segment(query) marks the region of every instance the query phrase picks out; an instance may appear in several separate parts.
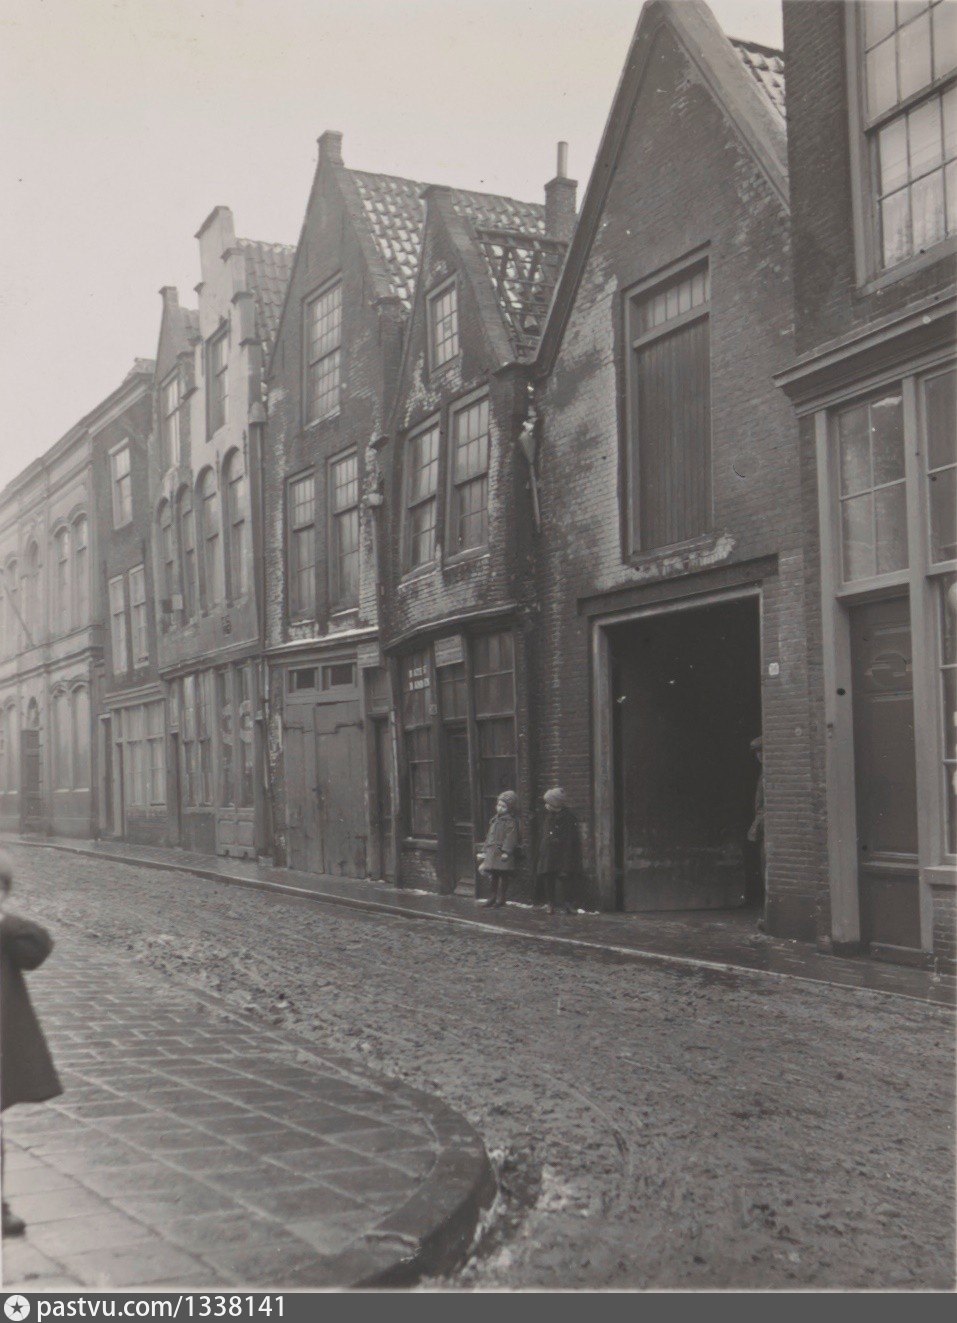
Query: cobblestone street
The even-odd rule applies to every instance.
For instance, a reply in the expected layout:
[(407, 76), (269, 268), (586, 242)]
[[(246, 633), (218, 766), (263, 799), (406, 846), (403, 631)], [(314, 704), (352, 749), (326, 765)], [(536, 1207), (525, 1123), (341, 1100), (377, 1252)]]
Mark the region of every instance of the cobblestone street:
[[(76, 1044), (57, 1037), (58, 980), (78, 977), (84, 954), (114, 963), (124, 996), (169, 997), (185, 1008), (191, 988), (223, 998), (248, 1016), (246, 1051), (269, 1055), (267, 1035), (290, 1033), (330, 1059), (367, 1066), (439, 1097), (475, 1126), (497, 1166), (503, 1194), (477, 1253), (449, 1284), (465, 1287), (951, 1287), (954, 1279), (953, 1014), (944, 1007), (842, 988), (686, 969), (651, 967), (521, 946), (489, 934), (359, 912), (147, 869), (18, 847), (13, 909), (47, 924), (60, 942), (48, 965), (31, 977), (31, 989), (76, 1102), (81, 1098)], [(10, 1197), (29, 1220), (49, 1187), (31, 1185), (31, 1162), (10, 1169)], [(148, 1034), (137, 1047), (119, 1038), (111, 1044), (118, 1076), (128, 1078), (149, 1064)], [(189, 1220), (214, 1248), (223, 1207), (196, 1207)], [(176, 1013), (163, 1015), (160, 1031), (175, 1038)], [(264, 1036), (251, 1048), (248, 1024), (259, 1021)], [(170, 1109), (194, 1107), (193, 1097), (170, 1098)], [(11, 1112), (8, 1135), (30, 1127)], [(135, 1123), (117, 1120), (117, 1133), (129, 1134)], [(238, 1151), (245, 1141), (223, 1136)]]

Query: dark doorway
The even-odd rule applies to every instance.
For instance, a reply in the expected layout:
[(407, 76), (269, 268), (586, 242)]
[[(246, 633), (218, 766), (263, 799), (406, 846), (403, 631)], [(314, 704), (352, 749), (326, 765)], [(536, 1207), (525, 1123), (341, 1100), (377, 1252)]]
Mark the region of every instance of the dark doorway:
[(917, 805), (912, 653), (908, 599), (900, 597), (854, 607), (851, 618), (855, 774), (858, 840), (858, 875), (862, 941), (867, 944), (917, 948), (921, 946), (917, 857)]
[(449, 780), (448, 795), (452, 845), (452, 880), (455, 890), (474, 895), (476, 868), (468, 736), (466, 725), (457, 723), (444, 725), (446, 762)]
[(612, 675), (616, 863), (619, 907), (631, 911), (740, 907), (762, 897), (748, 871), (756, 866), (755, 852), (748, 849), (747, 834), (753, 820), (759, 766), (750, 744), (761, 732), (760, 644), (758, 598), (748, 597), (717, 605), (655, 614), (609, 629)]
[(392, 883), (395, 879), (394, 820), (391, 766), (391, 754), (392, 744), (389, 717), (378, 717), (373, 719), (373, 732), (375, 755), (376, 826), (380, 877)]

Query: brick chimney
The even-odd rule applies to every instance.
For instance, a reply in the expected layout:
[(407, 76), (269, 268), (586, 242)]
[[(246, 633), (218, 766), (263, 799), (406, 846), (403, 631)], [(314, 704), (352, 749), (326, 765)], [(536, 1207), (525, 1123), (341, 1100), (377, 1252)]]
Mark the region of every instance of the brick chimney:
[(571, 238), (576, 222), (577, 181), (567, 178), (568, 143), (563, 141), (558, 143), (556, 176), (545, 185), (545, 225), (548, 236), (568, 242)]
[(342, 148), (343, 133), (339, 131), (327, 130), (318, 137), (319, 155), (319, 164), (328, 163), (334, 165), (343, 165)]

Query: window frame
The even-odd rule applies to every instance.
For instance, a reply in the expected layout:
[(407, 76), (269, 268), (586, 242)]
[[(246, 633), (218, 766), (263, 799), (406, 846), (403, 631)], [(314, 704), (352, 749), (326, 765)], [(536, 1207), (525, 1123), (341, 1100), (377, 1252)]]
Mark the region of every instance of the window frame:
[[(408, 432), (403, 444), (401, 559), (403, 576), (411, 576), (426, 572), (438, 565), (440, 558), (439, 536), (441, 515), (439, 507), (439, 495), (441, 488), (441, 475), (443, 440), (442, 415), (438, 413)], [(435, 478), (433, 491), (412, 501), (412, 468), (411, 459), (412, 449), (419, 440), (434, 431), (436, 436), (435, 451)], [(412, 511), (432, 501), (434, 508), (432, 556), (413, 565), (412, 558), (413, 539), (412, 524)]]
[[(207, 440), (211, 438), (229, 422), (229, 323), (225, 320), (208, 339), (205, 345), (205, 372)], [(216, 356), (222, 346), (222, 360), (217, 365)]]
[[(327, 553), (329, 604), (332, 613), (350, 611), (358, 606), (359, 586), (361, 527), (360, 513), (361, 499), (361, 479), (358, 448), (352, 447), (327, 459)], [(344, 594), (342, 586), (341, 554), (338, 533), (340, 523), (345, 517), (355, 514), (355, 548), (353, 553), (355, 557), (355, 590), (352, 596)], [(355, 468), (355, 500), (337, 510), (335, 474), (338, 467), (354, 460)]]
[[(132, 448), (128, 438), (109, 451), (111, 483), (111, 503), (113, 528), (118, 530), (133, 522), (132, 476)], [(125, 454), (127, 467), (124, 473), (117, 473), (118, 462)], [(120, 486), (125, 482), (126, 486)]]
[[(244, 454), (237, 446), (227, 452), (222, 468), (222, 489), (224, 509), (223, 530), (225, 535), (224, 562), (226, 573), (226, 599), (230, 604), (247, 595), (249, 588), (246, 554), (249, 518), (249, 484)], [(240, 487), (242, 492), (241, 517), (237, 519), (236, 491)]]
[[(119, 574), (108, 579), (107, 591), (110, 620), (111, 656), (114, 675), (126, 674), (130, 669), (130, 657), (129, 634), (126, 615), (127, 595), (125, 574)], [(118, 585), (119, 589), (119, 610), (115, 609), (113, 589)], [(117, 656), (122, 651), (122, 657)], [(122, 647), (118, 646), (121, 641)]]
[[(149, 634), (148, 603), (145, 564), (142, 563), (128, 570), (129, 609), (130, 613), (130, 644), (132, 667), (135, 670), (149, 665), (150, 657)], [(134, 601), (134, 580), (142, 591), (142, 597)]]
[[(427, 364), (429, 373), (440, 373), (461, 358), (462, 348), (460, 329), (457, 279), (454, 275), (430, 291), (427, 296)], [(454, 339), (454, 350), (440, 360), (438, 351), (440, 342), (437, 337), (438, 326), (437, 313), (438, 305), (449, 293), (453, 294), (454, 333), (440, 343), (445, 343)]]
[(71, 616), (73, 628), (80, 628), (89, 623), (90, 605), (90, 588), (89, 519), (84, 511), (74, 516), (70, 524), (71, 556), (70, 576)]
[[(287, 570), (286, 607), (289, 622), (315, 619), (318, 611), (318, 573), (316, 517), (317, 511), (316, 473), (314, 468), (309, 468), (288, 477), (285, 484), (286, 532), (285, 562)], [(299, 484), (311, 483), (311, 520), (295, 523), (293, 519), (295, 505), (292, 494)], [(300, 545), (295, 539), (295, 534), (304, 532), (309, 529), (312, 561), (304, 567), (292, 554), (293, 547)], [(308, 569), (311, 599), (305, 606), (300, 599), (298, 586), (304, 571)], [(296, 586), (295, 595), (292, 588), (295, 582)]]
[[(444, 562), (450, 563), (482, 556), (489, 551), (490, 525), (490, 491), (493, 441), (493, 414), (490, 392), (484, 387), (456, 400), (449, 405), (447, 415), (447, 435), (444, 447), (440, 445), (440, 466), (444, 449), (446, 470), (445, 487), (446, 493)], [(485, 468), (483, 472), (473, 474), (459, 481), (456, 476), (456, 462), (458, 451), (456, 439), (456, 419), (485, 403), (487, 418)], [(458, 547), (457, 530), (460, 514), (459, 504), (460, 490), (483, 478), (485, 484), (484, 541), (464, 547)]]
[[(338, 415), (341, 409), (342, 371), (342, 329), (343, 307), (342, 291), (343, 285), (342, 274), (338, 273), (303, 298), (302, 305), (302, 376), (303, 426), (310, 427)], [(312, 353), (310, 329), (311, 325), (311, 309), (321, 301), (334, 293), (338, 293), (338, 324), (336, 330), (336, 343), (313, 358)], [(311, 396), (311, 378), (313, 369), (337, 355), (335, 371), (336, 381), (332, 391), (335, 399), (326, 410), (313, 413), (313, 402)]]
[(957, 83), (957, 69), (935, 79), (892, 107), (869, 120), (866, 107), (866, 89), (864, 11), (862, 0), (845, 5), (845, 58), (847, 73), (852, 212), (856, 285), (862, 293), (875, 292), (957, 252), (957, 234), (947, 235), (923, 252), (916, 252), (890, 267), (883, 267), (877, 210), (879, 203), (877, 188), (877, 132), (925, 101), (942, 95), (949, 85)]
[[(167, 469), (179, 467), (181, 460), (181, 429), (182, 381), (179, 368), (175, 367), (159, 385), (163, 466)], [(171, 409), (168, 404), (167, 394), (174, 386), (176, 393), (175, 403)]]
[(58, 625), (63, 632), (68, 633), (74, 626), (72, 581), (73, 573), (72, 524), (60, 523), (53, 533), (53, 563), (52, 567), (54, 612)]
[(199, 531), (201, 545), (200, 564), (200, 600), (202, 612), (209, 614), (217, 607), (224, 604), (225, 590), (223, 565), (221, 493), (216, 473), (210, 464), (201, 469), (196, 481), (194, 499), (198, 496), (200, 508)]
[[(646, 562), (658, 556), (709, 544), (714, 539), (714, 429), (712, 351), (711, 341), (712, 285), (713, 276), (710, 245), (705, 244), (635, 282), (623, 292), (621, 307), (622, 348), (621, 367), (622, 394), (620, 460), (622, 503), (621, 516), (621, 536), (623, 559), (630, 564)], [(637, 413), (638, 385), (637, 353), (645, 347), (670, 336), (679, 330), (706, 319), (709, 326), (708, 380), (709, 390), (709, 445), (710, 471), (708, 477), (707, 530), (678, 542), (652, 547), (643, 547), (640, 513), (640, 442)], [(639, 328), (639, 308), (651, 296), (696, 275), (698, 267), (705, 273), (708, 296), (700, 303), (645, 332)]]

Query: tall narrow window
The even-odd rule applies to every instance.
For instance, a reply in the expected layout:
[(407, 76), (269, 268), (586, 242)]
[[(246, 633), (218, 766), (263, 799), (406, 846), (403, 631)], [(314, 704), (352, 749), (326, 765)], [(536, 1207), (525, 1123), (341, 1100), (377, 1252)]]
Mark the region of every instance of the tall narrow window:
[(290, 615), (294, 617), (312, 617), (315, 613), (315, 483), (313, 474), (290, 481), (287, 488), (288, 522), (289, 606)]
[(341, 282), (337, 281), (333, 286), (307, 301), (304, 308), (306, 359), (306, 422), (315, 422), (338, 411), (341, 374), (341, 335), (342, 295)]
[(839, 412), (836, 419), (843, 579), (847, 582), (868, 578), (908, 567), (902, 399), (900, 389), (895, 387), (868, 401), (854, 405)]
[(23, 604), (22, 613), (28, 632), (27, 646), (34, 646), (41, 641), (41, 627), (43, 616), (40, 586), (40, 561), (38, 544), (34, 541), (27, 550), (23, 588)]
[(159, 533), (159, 556), (161, 580), (160, 595), (164, 603), (163, 610), (167, 612), (172, 610), (171, 600), (176, 588), (175, 550), (173, 532), (172, 510), (168, 500), (162, 500), (157, 515), (157, 525)]
[(922, 392), (923, 452), (926, 469), (929, 524), (930, 560), (936, 564), (957, 559), (957, 369), (950, 369), (924, 378), (921, 384)]
[(16, 654), (22, 645), (22, 628), (20, 606), (20, 585), (19, 564), (17, 560), (12, 559), (7, 563), (5, 580), (7, 605), (7, 620), (9, 624), (9, 638), (5, 640), (4, 651), (8, 654)]
[(939, 577), (936, 586), (939, 598), (939, 670), (943, 719), (943, 743), (944, 813), (945, 849), (949, 855), (957, 855), (957, 574), (951, 573)]
[(91, 728), (91, 717), (89, 689), (82, 685), (72, 692), (72, 722), (73, 786), (77, 788), (89, 788), (91, 783), (90, 768)]
[(58, 632), (68, 632), (71, 626), (72, 605), (70, 587), (70, 534), (68, 528), (60, 528), (54, 537), (54, 607), (55, 625)]
[(226, 423), (228, 416), (228, 328), (225, 327), (208, 342), (206, 380), (208, 436), (211, 436)]
[(109, 600), (111, 624), (111, 639), (113, 668), (114, 674), (120, 674), (129, 669), (127, 634), (125, 592), (125, 582), (123, 576), (117, 576), (109, 581)]
[(167, 468), (179, 466), (181, 449), (180, 444), (180, 378), (177, 370), (161, 386), (161, 407), (164, 463)]
[(199, 795), (200, 782), (199, 767), (199, 754), (197, 734), (197, 675), (185, 675), (182, 682), (181, 733), (183, 756), (183, 770), (185, 786), (185, 803), (190, 806), (195, 806), (200, 802)]
[(184, 602), (185, 619), (192, 619), (196, 613), (197, 589), (197, 574), (195, 528), (192, 493), (189, 487), (185, 486), (180, 491), (177, 502), (179, 542), (181, 561), (181, 577)]
[(132, 504), (131, 463), (129, 446), (123, 446), (111, 455), (112, 491), (112, 512), (114, 529), (123, 526), (132, 521)]
[(406, 479), (407, 493), (405, 555), (407, 568), (412, 569), (433, 561), (436, 554), (436, 511), (440, 430), (437, 422), (426, 430), (411, 437), (406, 448), (408, 469)]
[(222, 806), (233, 806), (235, 802), (234, 746), (235, 738), (234, 711), (232, 685), (232, 673), (229, 669), (216, 672), (217, 710), (220, 733), (219, 768), (220, 774), (219, 797), (218, 803)]
[(354, 453), (330, 463), (330, 595), (331, 603), (337, 607), (348, 607), (356, 604), (358, 600), (359, 539), (359, 499), (358, 456)]
[(712, 523), (709, 308), (710, 290), (708, 266), (701, 265), (632, 298), (628, 306), (628, 324), (631, 353), (629, 363), (629, 431), (628, 448), (630, 551), (649, 551), (690, 541), (710, 531)]
[(136, 566), (129, 571), (130, 614), (134, 667), (148, 663), (149, 655), (148, 616), (146, 594), (145, 571), (144, 566)]
[(200, 480), (199, 492), (203, 548), (202, 577), (201, 581), (205, 594), (204, 607), (210, 609), (223, 600), (222, 581), (222, 565), (220, 543), (220, 522), (219, 499), (215, 478), (212, 470), (206, 468)]
[(148, 801), (150, 805), (158, 806), (164, 805), (166, 801), (166, 773), (164, 719), (164, 709), (163, 702), (146, 705), (146, 732), (148, 744)]
[(226, 495), (228, 547), (229, 587), (230, 598), (235, 599), (245, 594), (248, 587), (248, 564), (246, 540), (247, 534), (247, 480), (242, 455), (234, 450), (229, 455), (224, 466), (224, 482)]
[(436, 370), (453, 359), (459, 354), (459, 338), (456, 284), (453, 282), (431, 296), (428, 305), (429, 311), (430, 355), (431, 367)]
[(254, 719), (252, 695), (253, 691), (253, 680), (251, 667), (247, 665), (237, 668), (237, 695), (239, 703), (238, 720), (238, 778), (239, 806), (250, 808), (253, 804), (253, 749)]
[(67, 691), (61, 690), (54, 695), (52, 706), (53, 728), (53, 760), (54, 784), (57, 789), (68, 789), (72, 786), (71, 726), (70, 698)]
[(421, 652), (404, 659), (402, 668), (403, 682), (403, 734), (408, 786), (409, 824), (412, 836), (431, 837), (436, 836), (436, 799), (432, 720), (432, 687), (431, 664), (428, 652)]
[(490, 821), (498, 797), (504, 790), (515, 789), (517, 777), (515, 729), (514, 654), (512, 634), (505, 632), (476, 637), (472, 646), (474, 701), (479, 750), (479, 776), (483, 821)]
[(864, 125), (877, 240), (877, 267), (891, 268), (957, 231), (957, 6), (937, 0), (919, 0), (915, 3), (869, 3), (859, 6), (862, 32)]
[(197, 697), (197, 739), (199, 751), (199, 804), (210, 806), (213, 802), (213, 774), (211, 728), (212, 686), (213, 673), (209, 671), (199, 673), (197, 677), (196, 693)]
[(487, 398), (454, 412), (452, 416), (452, 491), (449, 548), (453, 554), (485, 546), (488, 538), (489, 404)]
[(88, 522), (85, 515), (80, 515), (73, 523), (73, 572), (72, 576), (73, 610), (73, 622), (75, 627), (82, 627), (89, 622), (89, 571), (88, 548)]

